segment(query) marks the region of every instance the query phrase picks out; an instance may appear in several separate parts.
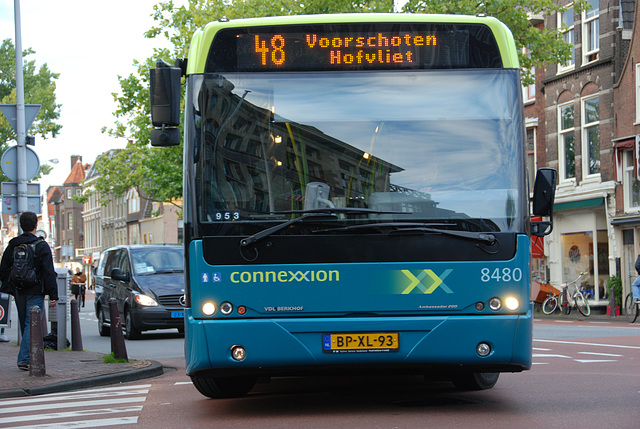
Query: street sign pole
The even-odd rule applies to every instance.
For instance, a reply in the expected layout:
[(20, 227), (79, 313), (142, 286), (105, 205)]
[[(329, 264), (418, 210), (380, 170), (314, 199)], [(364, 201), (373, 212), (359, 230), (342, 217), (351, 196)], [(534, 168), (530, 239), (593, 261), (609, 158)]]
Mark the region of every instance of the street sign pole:
[(14, 0), (15, 34), (16, 81), (16, 125), (17, 143), (17, 167), (18, 201), (18, 217), (27, 210), (27, 191), (26, 168), (26, 136), (25, 115), (24, 86), (21, 29), (20, 4), (19, 0)]

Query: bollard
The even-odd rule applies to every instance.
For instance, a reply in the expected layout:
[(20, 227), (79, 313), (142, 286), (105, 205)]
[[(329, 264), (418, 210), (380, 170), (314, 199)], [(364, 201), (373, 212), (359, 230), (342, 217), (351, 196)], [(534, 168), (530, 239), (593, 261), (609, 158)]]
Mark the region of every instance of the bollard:
[(562, 311), (562, 315), (567, 315), (568, 295), (567, 287), (563, 287), (562, 292), (562, 304), (561, 309)]
[(30, 329), (29, 333), (30, 337), (30, 376), (38, 377), (42, 377), (46, 375), (45, 361), (42, 328), (42, 322), (41, 311), (38, 306), (32, 306), (30, 310)]
[(610, 302), (609, 304), (610, 308), (610, 317), (616, 317), (616, 309), (615, 300), (614, 289), (612, 286), (609, 290), (609, 294)]
[(118, 307), (118, 304), (115, 298), (110, 298), (109, 302), (110, 318), (111, 351), (116, 359), (124, 359), (128, 361), (128, 359), (121, 324)]
[(71, 325), (72, 347), (72, 351), (83, 351), (83, 347), (82, 342), (78, 303), (76, 299), (72, 299), (70, 308), (71, 312)]

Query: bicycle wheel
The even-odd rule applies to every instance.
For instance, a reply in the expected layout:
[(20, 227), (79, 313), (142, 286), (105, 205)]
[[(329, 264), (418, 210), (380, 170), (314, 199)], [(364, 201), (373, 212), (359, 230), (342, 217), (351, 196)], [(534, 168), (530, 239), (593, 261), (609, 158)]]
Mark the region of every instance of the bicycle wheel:
[(625, 311), (627, 319), (630, 323), (634, 323), (638, 317), (640, 310), (637, 303), (634, 300), (632, 293), (629, 293), (625, 300)]
[(578, 310), (583, 316), (588, 317), (590, 314), (590, 308), (588, 303), (586, 299), (582, 293), (578, 291), (574, 297), (574, 301), (576, 306)]
[(555, 311), (558, 304), (558, 301), (556, 296), (551, 295), (547, 297), (543, 303), (542, 308), (543, 313), (548, 315), (553, 313)]

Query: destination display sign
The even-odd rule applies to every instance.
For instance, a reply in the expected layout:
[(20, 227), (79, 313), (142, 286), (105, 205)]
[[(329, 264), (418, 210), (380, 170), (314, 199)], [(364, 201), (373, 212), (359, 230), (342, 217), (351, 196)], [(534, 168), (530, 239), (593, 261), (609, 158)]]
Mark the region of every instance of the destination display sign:
[(247, 28), (220, 31), (214, 40), (207, 65), (207, 71), (215, 72), (226, 71), (250, 72), (263, 71), (308, 71), (353, 70), (422, 69), (471, 68), (500, 68), (502, 64), (499, 48), (489, 27), (478, 24), (423, 23), (419, 24), (359, 24), (296, 25), (292, 26)]

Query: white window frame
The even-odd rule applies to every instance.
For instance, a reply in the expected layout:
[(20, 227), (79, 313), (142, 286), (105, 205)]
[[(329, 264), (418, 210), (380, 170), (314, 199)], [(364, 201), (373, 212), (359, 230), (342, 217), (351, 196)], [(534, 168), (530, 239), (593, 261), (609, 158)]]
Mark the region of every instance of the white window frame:
[[(526, 140), (525, 143), (529, 143), (528, 142), (527, 132), (531, 131), (533, 136), (533, 149), (531, 152), (528, 147), (526, 148), (527, 154), (527, 167), (529, 171), (530, 167), (532, 170), (528, 172), (529, 187), (532, 192), (535, 179), (535, 175), (537, 170), (537, 161), (536, 156), (537, 148), (536, 150), (537, 129), (537, 125), (532, 125), (530, 126), (526, 126), (525, 135)], [(530, 155), (533, 157), (533, 165), (530, 165), (529, 160)]]
[[(562, 73), (571, 70), (575, 69), (575, 13), (573, 8), (573, 4), (570, 4), (567, 10), (563, 13), (559, 12), (557, 14), (557, 29), (561, 32), (564, 40), (566, 34), (571, 34), (572, 54), (572, 58), (569, 63), (565, 64), (558, 64), (558, 73)], [(566, 29), (562, 29), (563, 21), (563, 14), (566, 13), (574, 13), (573, 19), (574, 17), (573, 24)]]
[(594, 99), (598, 99), (598, 110), (599, 112), (600, 98), (599, 93), (585, 97), (581, 98), (581, 135), (582, 171), (582, 175), (585, 180), (593, 179), (600, 180), (601, 162), (600, 154), (601, 148), (601, 137), (598, 138), (598, 159), (600, 162), (600, 167), (598, 173), (590, 173), (589, 171), (591, 154), (589, 148), (589, 144), (588, 133), (589, 129), (596, 127), (600, 127), (600, 119), (588, 123), (586, 116), (587, 111), (585, 107), (587, 102)]
[[(535, 82), (527, 86), (522, 86), (523, 99), (523, 103), (531, 103), (535, 102), (536, 87)], [(524, 46), (523, 52), (527, 57), (531, 57), (531, 52)], [(535, 65), (530, 69), (531, 75), (535, 78)]]
[(624, 209), (626, 213), (636, 212), (640, 212), (640, 198), (637, 205), (632, 205), (631, 192), (631, 187), (633, 183), (638, 181), (635, 168), (634, 155), (634, 150), (625, 150), (622, 152), (623, 172), (623, 189), (624, 195), (623, 199), (624, 203)]
[[(558, 137), (558, 164), (560, 181), (562, 182), (575, 184), (576, 179), (575, 176), (571, 177), (566, 177), (566, 166), (565, 143), (564, 136), (573, 133), (574, 141), (574, 164), (575, 162), (576, 133), (575, 106), (573, 100), (572, 101), (558, 105), (557, 111)], [(562, 109), (571, 106), (574, 110), (574, 120), (573, 127), (564, 129), (562, 129)], [(577, 169), (575, 165), (573, 170)]]
[[(582, 12), (582, 38), (583, 64), (590, 63), (599, 60), (599, 38), (600, 34), (599, 25), (599, 0), (590, 0), (589, 3), (596, 1), (598, 2), (598, 6)], [(594, 27), (597, 34), (593, 41), (595, 46), (591, 46)]]
[(636, 113), (635, 120), (635, 124), (633, 125), (640, 123), (640, 62), (635, 65), (635, 109)]

